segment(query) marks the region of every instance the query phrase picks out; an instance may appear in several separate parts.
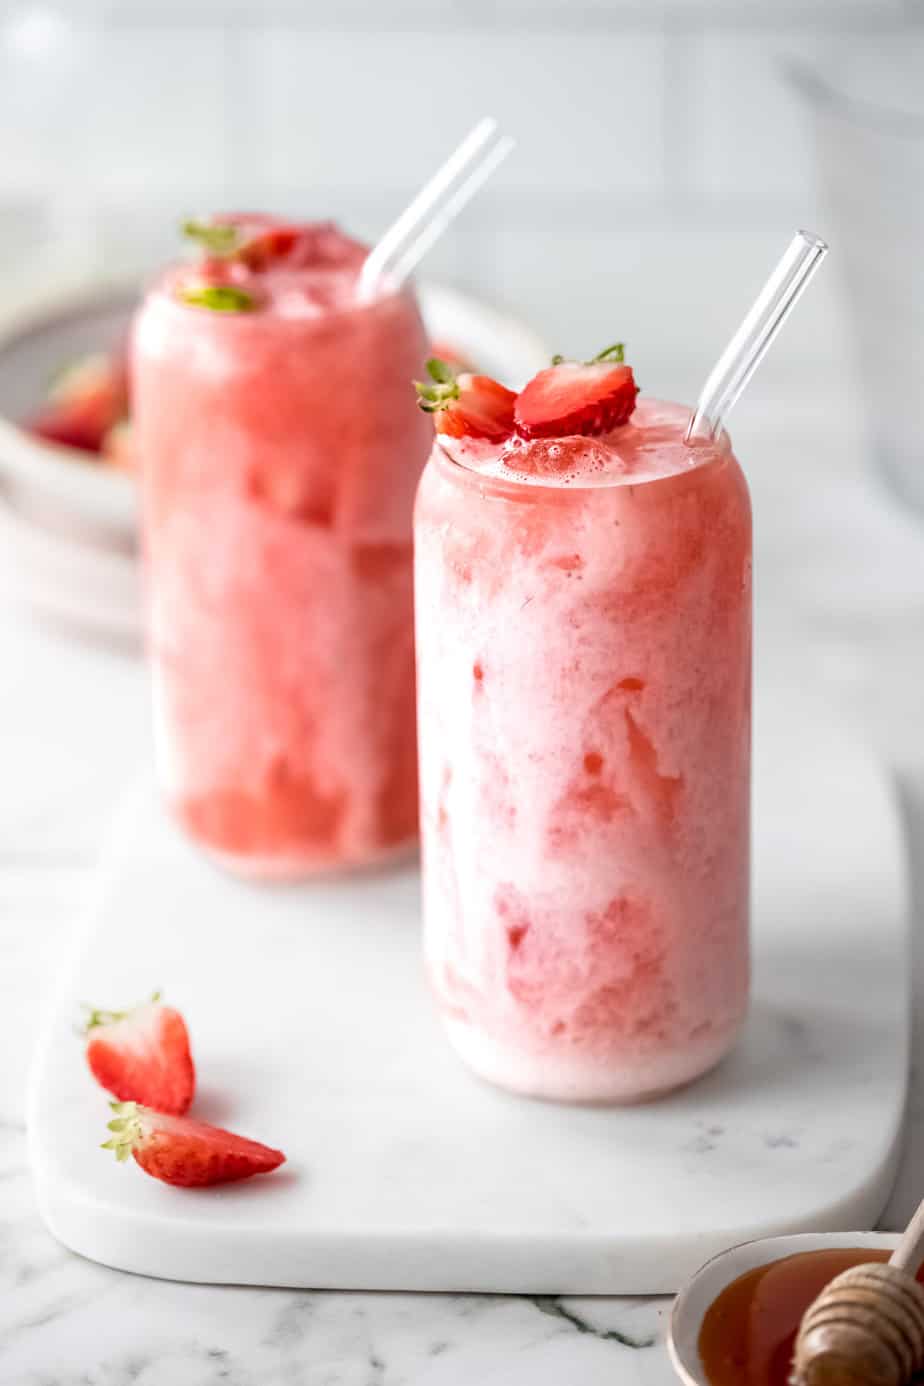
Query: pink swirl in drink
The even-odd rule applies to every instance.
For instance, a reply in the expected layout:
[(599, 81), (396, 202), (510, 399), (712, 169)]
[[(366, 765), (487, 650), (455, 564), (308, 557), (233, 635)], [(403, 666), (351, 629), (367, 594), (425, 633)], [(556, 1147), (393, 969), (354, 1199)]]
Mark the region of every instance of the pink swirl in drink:
[(443, 376), (426, 387), (424, 405), (436, 411), (438, 438), (419, 488), (415, 520), (418, 687), (426, 957), (429, 974), (452, 1044), (475, 1072), (504, 1087), (549, 1099), (628, 1102), (664, 1092), (704, 1073), (730, 1049), (744, 1017), (748, 988), (751, 527), (747, 486), (726, 438), (686, 445), (687, 408), (636, 397), (631, 372), (615, 349), (587, 367), (564, 363), (540, 374), (517, 399), (491, 382)]
[(267, 218), (246, 216), (192, 227), (210, 251), (206, 260), (169, 270), (148, 295), (136, 322), (134, 341), (135, 415), (144, 486), (144, 527), (149, 579), (149, 640), (153, 666), (160, 775), (169, 801), (190, 834), (219, 858), (249, 874), (285, 877), (380, 859), (417, 836), (411, 529), (413, 495), (429, 445), (429, 429), (408, 397), (407, 382), (427, 353), (424, 331), (412, 293), (384, 293), (371, 304), (357, 304), (354, 287), (366, 251), (329, 224), (294, 226)]

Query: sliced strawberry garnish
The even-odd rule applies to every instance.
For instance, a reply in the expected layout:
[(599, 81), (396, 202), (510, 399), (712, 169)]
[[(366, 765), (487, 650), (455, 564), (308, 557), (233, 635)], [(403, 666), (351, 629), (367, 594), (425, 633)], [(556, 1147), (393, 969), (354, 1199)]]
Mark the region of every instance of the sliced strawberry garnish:
[(238, 252), (238, 258), (252, 270), (257, 271), (265, 269), (289, 255), (299, 240), (299, 230), (296, 226), (277, 225), (256, 233), (246, 240)]
[(523, 438), (558, 437), (601, 434), (626, 423), (633, 412), (638, 391), (631, 368), (623, 363), (623, 344), (615, 344), (588, 363), (569, 362), (556, 358), (552, 366), (538, 373), (517, 397), (515, 411), (516, 430)]
[(94, 453), (101, 451), (104, 436), (123, 415), (127, 405), (127, 380), (123, 362), (119, 359), (100, 353), (82, 358), (62, 372), (52, 386), (45, 404), (26, 425), (29, 431), (42, 440)]
[(204, 250), (209, 263), (232, 260), (244, 264), (251, 270), (260, 271), (289, 255), (305, 230), (296, 225), (264, 218), (241, 216), (226, 216), (206, 221), (188, 220), (182, 224), (182, 234), (198, 243)]
[(236, 266), (257, 273), (282, 265), (290, 270), (359, 267), (367, 253), (364, 247), (347, 237), (331, 222), (295, 223), (259, 214), (224, 214), (205, 220), (188, 220), (182, 224), (182, 234), (197, 243), (204, 253), (200, 268), (220, 282), (227, 281), (229, 270)]
[(435, 415), (434, 424), (438, 433), (458, 438), (470, 437), (501, 441), (509, 437), (513, 430), (516, 394), (490, 377), (465, 373), (457, 375), (446, 362), (434, 357), (427, 362), (426, 367), (430, 379), (427, 383), (415, 382), (420, 408)]
[(115, 1115), (107, 1127), (113, 1134), (102, 1147), (114, 1151), (119, 1161), (127, 1160), (130, 1154), (145, 1172), (166, 1183), (181, 1187), (198, 1187), (237, 1181), (271, 1171), (285, 1162), (285, 1155), (280, 1151), (213, 1126), (185, 1117), (161, 1113), (133, 1102), (111, 1103)]
[(134, 1100), (165, 1113), (180, 1114), (188, 1110), (194, 1094), (195, 1076), (186, 1024), (179, 1012), (160, 1003), (156, 993), (151, 1001), (123, 1012), (91, 1010), (86, 1027), (87, 1038), (86, 1055), (90, 1069), (100, 1085), (121, 1100)]

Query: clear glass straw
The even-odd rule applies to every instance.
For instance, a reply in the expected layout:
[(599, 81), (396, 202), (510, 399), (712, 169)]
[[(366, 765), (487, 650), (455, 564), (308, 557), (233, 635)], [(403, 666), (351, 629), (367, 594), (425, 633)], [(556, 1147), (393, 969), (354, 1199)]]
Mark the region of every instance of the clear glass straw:
[(504, 137), (487, 152), (468, 177), (433, 215), (394, 266), (389, 276), (395, 287), (400, 286), (435, 242), (439, 239), (447, 228), (478, 190), (515, 147), (515, 140), (511, 137)]
[(827, 243), (812, 233), (800, 229), (795, 235), (748, 313), (711, 372), (701, 393), (685, 436), (688, 442), (695, 436), (713, 437), (717, 435), (725, 418), (750, 380), (772, 342), (828, 250)]
[(385, 233), (367, 257), (360, 274), (358, 296), (362, 302), (374, 297), (383, 278), (387, 277), (396, 287), (400, 285), (487, 178), (507, 156), (515, 145), (512, 138), (499, 136), (496, 119), (486, 117), (478, 122)]

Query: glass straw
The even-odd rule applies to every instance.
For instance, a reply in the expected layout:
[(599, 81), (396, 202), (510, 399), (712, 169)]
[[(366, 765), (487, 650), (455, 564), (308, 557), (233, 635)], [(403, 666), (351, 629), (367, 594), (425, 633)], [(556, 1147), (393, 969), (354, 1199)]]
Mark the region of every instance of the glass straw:
[(504, 137), (484, 154), (483, 158), (455, 191), (435, 210), (430, 219), (422, 228), (416, 238), (395, 263), (389, 277), (396, 288), (400, 286), (435, 242), (439, 239), (450, 224), (483, 184), (514, 148), (515, 140), (511, 137)]
[(361, 302), (374, 298), (382, 280), (387, 277), (396, 288), (400, 285), (487, 178), (513, 149), (515, 142), (511, 137), (499, 137), (496, 119), (485, 117), (478, 122), (385, 233), (367, 257), (360, 274), (357, 294)]
[(689, 424), (685, 438), (688, 443), (694, 436), (716, 437), (725, 418), (750, 380), (772, 342), (828, 250), (827, 243), (812, 233), (800, 229), (795, 235), (746, 316), (708, 377)]

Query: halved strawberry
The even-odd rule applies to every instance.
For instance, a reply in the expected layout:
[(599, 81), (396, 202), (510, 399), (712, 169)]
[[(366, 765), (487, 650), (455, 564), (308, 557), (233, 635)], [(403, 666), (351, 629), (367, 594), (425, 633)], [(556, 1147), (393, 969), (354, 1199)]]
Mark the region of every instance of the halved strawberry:
[(221, 267), (240, 266), (252, 272), (265, 271), (283, 260), (290, 269), (359, 267), (367, 253), (364, 247), (347, 237), (331, 222), (295, 223), (263, 214), (235, 213), (221, 214), (206, 220), (187, 220), (181, 225), (184, 236), (197, 242), (206, 255), (201, 264), (213, 273), (219, 273)]
[(503, 442), (513, 431), (516, 394), (490, 377), (465, 373), (457, 375), (446, 362), (434, 357), (425, 364), (430, 382), (415, 382), (420, 409), (435, 415), (434, 424), (438, 433), (458, 438), (471, 437)]
[(238, 258), (251, 269), (256, 271), (261, 270), (290, 254), (299, 239), (299, 228), (287, 225), (276, 225), (257, 232), (245, 241), (238, 252)]
[(249, 217), (245, 215), (228, 215), (205, 221), (191, 219), (182, 223), (182, 231), (185, 236), (199, 243), (206, 252), (209, 262), (232, 260), (242, 263), (252, 270), (259, 271), (290, 254), (303, 232), (303, 227), (262, 217)]
[(84, 357), (63, 371), (53, 383), (45, 405), (25, 424), (29, 431), (42, 440), (97, 454), (101, 449), (104, 436), (123, 414), (127, 405), (127, 380), (122, 362), (103, 353), (98, 353)]
[(111, 1103), (115, 1116), (107, 1125), (113, 1135), (102, 1146), (114, 1151), (120, 1163), (132, 1155), (139, 1166), (148, 1174), (171, 1185), (182, 1187), (199, 1187), (237, 1181), (272, 1171), (285, 1161), (285, 1155), (280, 1151), (213, 1126), (185, 1117), (160, 1113), (133, 1102)]
[(523, 438), (558, 437), (601, 434), (626, 423), (633, 412), (638, 391), (631, 367), (624, 365), (624, 350), (622, 344), (615, 344), (587, 363), (568, 362), (554, 357), (552, 366), (538, 373), (517, 397), (515, 411), (516, 431)]
[(91, 1009), (85, 1029), (87, 1035), (86, 1056), (90, 1069), (100, 1085), (121, 1100), (134, 1100), (165, 1113), (181, 1114), (188, 1110), (195, 1091), (195, 1075), (186, 1024), (179, 1012), (160, 1003), (159, 993), (151, 1001), (122, 1012)]

